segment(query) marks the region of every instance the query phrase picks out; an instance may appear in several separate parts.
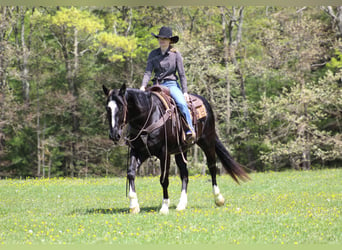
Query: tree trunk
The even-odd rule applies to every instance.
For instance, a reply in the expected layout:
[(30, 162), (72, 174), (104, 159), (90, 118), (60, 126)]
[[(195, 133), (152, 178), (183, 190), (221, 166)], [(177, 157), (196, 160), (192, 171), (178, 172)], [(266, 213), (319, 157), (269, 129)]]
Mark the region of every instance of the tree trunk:
[[(304, 121), (306, 123), (304, 126), (304, 130), (300, 136), (301, 136), (303, 140), (302, 141), (304, 142), (302, 155), (301, 168), (305, 170), (309, 170), (311, 167), (311, 159), (310, 154), (311, 150), (310, 141), (310, 135), (308, 132), (306, 127), (307, 127), (309, 123), (309, 119), (307, 107), (308, 104), (305, 102), (302, 103), (303, 107), (303, 111)], [(301, 99), (305, 101), (305, 96), (304, 89), (305, 89), (304, 72), (300, 78), (301, 86), (303, 95)]]
[(326, 7), (322, 7), (325, 12), (329, 15), (331, 16), (332, 20), (333, 28), (337, 27), (336, 28), (337, 30), (337, 35), (338, 37), (342, 37), (342, 6), (338, 6), (336, 9), (336, 13), (337, 12), (335, 15), (335, 11), (334, 11), (332, 6), (328, 6)]
[(27, 46), (26, 47), (25, 34), (25, 21), (26, 7), (24, 10), (24, 7), (20, 7), (21, 19), (21, 37), (22, 57), (22, 78), (23, 96), (25, 101), (28, 102), (29, 100), (29, 91), (30, 85), (28, 80), (29, 76), (28, 63), (29, 52)]
[[(230, 93), (231, 88), (229, 76), (229, 49), (227, 35), (227, 33), (226, 22), (227, 24), (224, 8), (220, 7), (221, 12), (222, 24), (223, 41), (224, 49), (224, 57), (225, 71), (226, 91), (226, 110), (227, 134), (231, 133), (230, 132), (230, 128), (231, 110), (230, 100), (231, 98), (231, 91)], [(229, 29), (231, 28), (230, 26)]]
[(338, 6), (337, 8), (336, 21), (336, 25), (338, 29), (339, 35), (341, 38), (342, 34), (342, 6)]
[[(229, 63), (233, 64), (235, 69), (235, 73), (239, 79), (240, 85), (240, 92), (243, 99), (242, 105), (244, 121), (247, 122), (248, 118), (248, 110), (246, 94), (245, 87), (244, 76), (239, 63), (237, 59), (236, 52), (242, 39), (242, 30), (244, 18), (244, 8), (242, 5), (237, 11), (236, 7), (232, 7), (232, 10), (227, 12), (229, 16), (229, 23), (226, 19), (226, 14), (223, 7), (221, 7), (222, 23), (222, 27), (224, 39), (224, 50), (226, 70), (226, 79), (227, 85), (226, 89), (227, 97), (227, 121), (230, 122), (231, 116), (230, 97), (231, 99), (231, 84), (229, 80), (228, 74), (228, 67)], [(250, 146), (247, 145), (247, 156), (249, 162), (253, 162), (253, 153), (251, 150)], [(236, 33), (235, 38), (233, 30), (236, 26)], [(227, 133), (229, 134), (229, 125)], [(227, 28), (229, 33), (227, 35)], [(228, 35), (228, 41), (226, 40)], [(228, 25), (228, 28), (225, 27)]]
[(41, 134), (40, 121), (40, 102), (39, 89), (39, 85), (37, 82), (37, 110), (36, 108), (37, 116), (37, 125), (36, 123), (37, 129), (37, 159), (38, 163), (37, 170), (37, 176), (40, 176), (41, 174), (41, 150), (42, 150), (41, 146), (41, 142), (40, 138)]
[(74, 33), (74, 65), (72, 70), (71, 71), (71, 77), (70, 88), (74, 96), (78, 95), (77, 94), (76, 88), (75, 81), (77, 75), (79, 64), (79, 60), (78, 43), (78, 32), (77, 28), (75, 28)]
[(72, 151), (71, 149), (72, 154), (71, 157), (72, 157), (71, 161), (73, 166), (73, 169), (76, 169), (77, 153), (76, 147), (77, 141), (77, 135), (79, 131), (79, 120), (77, 115), (76, 115), (78, 107), (77, 102), (77, 87), (75, 82), (78, 70), (78, 64), (79, 66), (78, 59), (79, 61), (78, 44), (78, 32), (77, 28), (75, 28), (74, 35), (74, 61), (73, 68), (71, 72), (71, 79), (69, 87), (74, 97), (74, 101), (72, 109), (72, 118), (73, 126), (72, 128), (75, 140), (72, 143)]

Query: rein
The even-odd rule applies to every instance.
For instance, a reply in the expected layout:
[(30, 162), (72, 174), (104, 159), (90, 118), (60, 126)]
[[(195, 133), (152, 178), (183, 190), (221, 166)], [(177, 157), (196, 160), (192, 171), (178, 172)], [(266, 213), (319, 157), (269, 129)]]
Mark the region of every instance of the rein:
[[(169, 118), (170, 118), (172, 114), (172, 110), (169, 108), (166, 110), (165, 111), (164, 115), (157, 121), (148, 126), (147, 125), (148, 122), (152, 114), (153, 106), (151, 103), (151, 109), (150, 107), (149, 113), (144, 124), (137, 134), (133, 139), (129, 139), (128, 137), (125, 138), (126, 142), (127, 142), (130, 144), (134, 141), (138, 139), (141, 135), (142, 133), (147, 132), (145, 133), (150, 133), (156, 129), (164, 125)], [(123, 126), (127, 125), (127, 122), (125, 122)], [(127, 106), (125, 109), (126, 109), (127, 112)]]
[(126, 127), (127, 122), (127, 118), (128, 106), (126, 98), (124, 96), (123, 100), (124, 104), (123, 106), (124, 108), (124, 112), (123, 123), (120, 125), (121, 127), (122, 130), (125, 125)]
[[(124, 96), (123, 100), (124, 106), (123, 104), (124, 112), (123, 122), (120, 126), (120, 129), (124, 129), (123, 128), (127, 123), (127, 118), (128, 106), (126, 98)], [(110, 90), (108, 94), (108, 99), (111, 96), (114, 90), (113, 88), (112, 90)]]
[[(128, 142), (130, 146), (131, 142), (132, 142), (138, 139), (144, 131), (146, 131), (145, 127), (147, 124), (151, 116), (153, 108), (152, 104), (151, 107), (149, 111), (149, 113), (145, 122), (143, 126), (138, 133), (133, 139), (129, 139), (126, 135), (125, 139), (127, 143)], [(124, 126), (127, 125), (127, 122), (125, 122)]]
[[(159, 98), (163, 103), (166, 108), (166, 109), (164, 113), (159, 119), (159, 120), (153, 123), (148, 126), (147, 125), (150, 119), (154, 107), (152, 103), (147, 117), (143, 125), (135, 137), (131, 139), (126, 135), (125, 140), (130, 147), (132, 147), (132, 142), (136, 141), (138, 138), (142, 136), (142, 133), (146, 133), (148, 134), (155, 130), (156, 129), (162, 127), (167, 121), (167, 120), (171, 118), (174, 109), (176, 114), (177, 114), (177, 109), (175, 109), (175, 106), (171, 107), (166, 104), (165, 99), (163, 102), (163, 99), (159, 97)], [(128, 124), (127, 120), (128, 106), (127, 102), (126, 97), (123, 98), (124, 102), (124, 115), (123, 122), (120, 126), (122, 130)], [(165, 142), (167, 146), (168, 141), (167, 130), (166, 125), (164, 129)], [(142, 140), (145, 145), (148, 152), (150, 156), (152, 156), (147, 145), (147, 139), (142, 138)], [(162, 178), (162, 182), (164, 182), (166, 173), (166, 169), (167, 159), (165, 162), (165, 166), (164, 173)], [(181, 148), (180, 148), (181, 154), (184, 162), (187, 163), (187, 160), (186, 160), (182, 151)], [(178, 129), (177, 131), (177, 143), (180, 147), (180, 143), (178, 133)], [(126, 181), (126, 197), (128, 192), (127, 188), (128, 184), (127, 179)], [(167, 156), (168, 152), (168, 147), (166, 146), (166, 151), (165, 153)], [(162, 113), (162, 111), (160, 107), (159, 108), (160, 113)], [(127, 169), (129, 164), (127, 159)], [(154, 93), (155, 94), (158, 96), (158, 94)]]

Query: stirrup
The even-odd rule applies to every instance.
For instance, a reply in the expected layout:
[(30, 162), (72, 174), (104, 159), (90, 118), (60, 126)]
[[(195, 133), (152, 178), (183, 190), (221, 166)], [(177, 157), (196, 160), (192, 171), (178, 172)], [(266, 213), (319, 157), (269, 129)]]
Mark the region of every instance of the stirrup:
[(190, 129), (186, 132), (186, 142), (189, 143), (194, 143), (194, 142), (196, 138), (196, 133)]

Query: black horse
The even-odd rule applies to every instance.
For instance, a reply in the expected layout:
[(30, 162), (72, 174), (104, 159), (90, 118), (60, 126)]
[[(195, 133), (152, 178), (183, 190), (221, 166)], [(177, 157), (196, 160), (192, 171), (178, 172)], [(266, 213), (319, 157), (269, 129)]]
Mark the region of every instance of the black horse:
[[(141, 91), (137, 89), (128, 89), (125, 84), (119, 89), (110, 90), (103, 86), (104, 92), (107, 98), (107, 102), (106, 106), (110, 131), (109, 136), (115, 143), (119, 141), (123, 138), (123, 128), (128, 124), (128, 137), (124, 138), (130, 147), (130, 160), (127, 175), (129, 187), (130, 213), (139, 213), (140, 210), (137, 197), (135, 190), (135, 182), (136, 171), (143, 162), (151, 156), (156, 156), (160, 161), (161, 172), (160, 183), (163, 189), (163, 199), (160, 213), (165, 214), (169, 213), (169, 206), (170, 202), (168, 193), (170, 160), (170, 154), (175, 154), (175, 161), (180, 170), (180, 175), (182, 183), (181, 195), (177, 210), (184, 210), (187, 205), (187, 196), (188, 174), (186, 158), (186, 150), (194, 144), (189, 143), (180, 142), (179, 137), (182, 131), (174, 131), (171, 118), (164, 119), (166, 112), (165, 104), (161, 101), (159, 97), (149, 91)], [(207, 163), (212, 179), (213, 192), (216, 205), (222, 206), (225, 201), (217, 185), (216, 176), (217, 172), (216, 161), (216, 154), (221, 161), (224, 167), (234, 180), (239, 184), (239, 179), (244, 180), (250, 179), (247, 174), (243, 169), (242, 166), (233, 159), (228, 152), (219, 139), (215, 131), (214, 114), (208, 102), (202, 97), (198, 96), (204, 103), (207, 115), (204, 119), (199, 119), (195, 125), (197, 137), (195, 141), (205, 153), (207, 159)], [(165, 120), (161, 126), (159, 121)], [(146, 129), (153, 127), (151, 130)]]

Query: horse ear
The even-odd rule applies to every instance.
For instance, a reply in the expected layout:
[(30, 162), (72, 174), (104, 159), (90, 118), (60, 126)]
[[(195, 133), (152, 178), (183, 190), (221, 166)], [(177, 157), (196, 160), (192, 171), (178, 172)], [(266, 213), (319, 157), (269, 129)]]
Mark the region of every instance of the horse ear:
[(120, 89), (119, 91), (119, 95), (122, 96), (124, 96), (126, 91), (126, 84), (123, 84)]
[(109, 94), (109, 90), (104, 84), (102, 87), (105, 94), (107, 97)]

